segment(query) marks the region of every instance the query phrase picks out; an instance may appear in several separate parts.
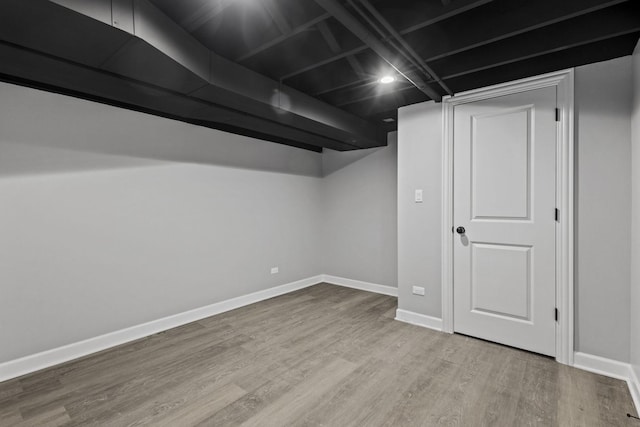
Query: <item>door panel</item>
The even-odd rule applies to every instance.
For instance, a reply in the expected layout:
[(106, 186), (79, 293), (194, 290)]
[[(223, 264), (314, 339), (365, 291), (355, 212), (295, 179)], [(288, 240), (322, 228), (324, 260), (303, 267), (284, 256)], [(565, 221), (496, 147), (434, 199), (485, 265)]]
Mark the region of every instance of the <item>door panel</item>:
[[(531, 106), (527, 108), (485, 115), (480, 114), (472, 116), (471, 154), (473, 191), (473, 218), (505, 218), (528, 219), (530, 199), (529, 185), (530, 157), (529, 152), (531, 137)], [(506, 175), (510, 179), (504, 179)]]
[(549, 355), (555, 355), (555, 218), (556, 124), (555, 120), (556, 88), (550, 87), (456, 106), (454, 110), (454, 226), (466, 228), (463, 234), (454, 233), (454, 331)]
[[(527, 246), (506, 245), (473, 243), (471, 254), (471, 308), (473, 312), (482, 312), (527, 321), (531, 321), (531, 268), (532, 248)], [(500, 299), (494, 296), (500, 294)]]

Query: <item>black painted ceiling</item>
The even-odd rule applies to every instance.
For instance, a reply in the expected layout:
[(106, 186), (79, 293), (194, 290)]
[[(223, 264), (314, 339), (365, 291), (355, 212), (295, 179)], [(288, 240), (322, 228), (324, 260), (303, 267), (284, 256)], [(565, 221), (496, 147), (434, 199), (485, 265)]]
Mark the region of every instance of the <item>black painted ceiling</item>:
[[(349, 13), (364, 25), (394, 53), (392, 60), (404, 72), (419, 70), (399, 52), (408, 50), (393, 36), (395, 32), (435, 73), (418, 73), (440, 95), (447, 95), (447, 90), (433, 80), (438, 76), (453, 93), (543, 73), (627, 55), (632, 52), (640, 34), (640, 1), (562, 0), (349, 0), (340, 2)], [(373, 120), (394, 117), (398, 107), (431, 98), (404, 79), (386, 87), (377, 83), (380, 76), (394, 70), (385, 61), (314, 0), (151, 0), (164, 12), (212, 50), (254, 70), (343, 109)]]
[[(455, 93), (497, 82), (631, 54), (640, 33), (640, 1), (568, 0), (350, 0), (343, 3), (346, 9), (382, 40), (383, 36), (399, 45), (383, 22), (375, 19), (380, 16)], [(395, 110), (399, 106), (429, 98), (406, 81), (388, 87), (377, 85), (377, 79), (391, 67), (313, 0), (155, 0), (151, 1), (203, 43), (219, 54), (307, 93), (365, 117)], [(395, 50), (394, 63), (407, 65), (401, 71), (416, 69)], [(433, 89), (445, 96), (446, 91), (426, 75)], [(382, 34), (376, 33), (372, 26), (382, 29)]]
[[(571, 0), (219, 0), (147, 0), (199, 44), (230, 62), (252, 70), (284, 90), (290, 87), (302, 93), (291, 110), (304, 107), (309, 113), (288, 121), (277, 115), (271, 117), (258, 108), (243, 108), (243, 103), (232, 97), (226, 98), (213, 91), (218, 68), (213, 60), (203, 80), (194, 74), (185, 76), (174, 61), (152, 60), (156, 70), (135, 75), (124, 71), (128, 86), (153, 84), (153, 90), (171, 90), (176, 100), (165, 97), (163, 103), (120, 97), (85, 86), (75, 88), (71, 83), (45, 79), (28, 69), (30, 62), (26, 60), (18, 66), (2, 68), (1, 61), (19, 61), (19, 55), (0, 50), (0, 78), (101, 101), (314, 150), (325, 147), (342, 150), (384, 145), (384, 132), (395, 129), (398, 107), (493, 84), (631, 54), (640, 36), (640, 1)], [(127, 41), (125, 36), (118, 46), (126, 45), (128, 54), (113, 54), (107, 60), (94, 51), (95, 63), (78, 62), (98, 73), (117, 78), (121, 69), (131, 68), (130, 61), (150, 55), (145, 43)], [(0, 43), (15, 49), (31, 48), (31, 53), (58, 58), (65, 56), (63, 51), (31, 41), (23, 43), (21, 38), (0, 28)], [(250, 119), (216, 119), (215, 108), (229, 108), (251, 115)], [(3, 0), (6, 13), (40, 0)], [(115, 8), (143, 0), (95, 0)], [(384, 74), (394, 74), (398, 79), (390, 85), (381, 85), (378, 80)], [(46, 15), (41, 11), (30, 20), (30, 25), (42, 25)], [(175, 107), (198, 99), (199, 107)], [(253, 86), (249, 76), (236, 84)], [(254, 116), (277, 124), (252, 122)], [(28, 20), (31, 10), (21, 10), (21, 17)], [(109, 39), (115, 47), (117, 34), (109, 34)], [(93, 28), (86, 27), (87, 37), (92, 38)], [(193, 114), (201, 108), (215, 112)], [(53, 3), (72, 3), (76, 0), (60, 0)], [(63, 44), (64, 48), (72, 50), (78, 47)], [(70, 25), (78, 25), (84, 21), (73, 20)], [(357, 123), (356, 129), (343, 123)]]

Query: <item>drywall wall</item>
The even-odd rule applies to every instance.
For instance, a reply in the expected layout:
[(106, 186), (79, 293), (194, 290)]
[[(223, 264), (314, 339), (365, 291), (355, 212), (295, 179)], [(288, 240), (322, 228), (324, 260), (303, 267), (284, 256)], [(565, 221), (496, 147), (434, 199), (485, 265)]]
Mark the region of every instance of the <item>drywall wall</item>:
[[(442, 119), (441, 104), (429, 102), (401, 108), (398, 113), (398, 183), (397, 198), (398, 220), (398, 308), (404, 310), (439, 318), (441, 317), (441, 261), (442, 159)], [(412, 295), (412, 286), (425, 287), (425, 296)], [(423, 203), (416, 203), (414, 196), (417, 189), (423, 190)]]
[[(364, 151), (314, 153), (68, 97), (0, 83), (0, 195), (4, 208), (0, 212), (0, 285), (0, 344), (0, 363), (242, 295), (323, 273), (350, 279), (396, 287), (397, 278), (396, 189), (396, 135), (391, 133), (388, 146)], [(271, 266), (279, 266), (278, 275), (270, 275)]]
[[(630, 217), (630, 115), (631, 59), (626, 57), (576, 68), (576, 198), (576, 350), (625, 362), (629, 360), (629, 337)], [(442, 113), (440, 104), (428, 102), (399, 109), (398, 155), (398, 246), (399, 308), (432, 317), (441, 318), (441, 211), (442, 207), (441, 176)], [(425, 189), (423, 204), (413, 203), (413, 191), (420, 188)], [(410, 288), (415, 285), (427, 287), (425, 297), (412, 295)]]
[(577, 351), (627, 362), (629, 357), (629, 307), (631, 203), (630, 123), (632, 88), (631, 71), (631, 56), (575, 68), (575, 102), (576, 196), (575, 251), (576, 262), (575, 279), (576, 284), (575, 343)]
[[(322, 273), (318, 243), (321, 213), (320, 198), (322, 155), (86, 101), (6, 84), (0, 84), (0, 313), (0, 363), (134, 325)], [(279, 266), (280, 274), (270, 275), (271, 266)]]
[[(399, 285), (399, 309), (441, 317), (441, 106), (431, 102), (400, 109), (398, 141), (391, 134), (388, 147), (348, 153), (327, 151), (322, 155), (40, 91), (0, 83), (0, 199), (4, 201), (0, 216), (0, 287), (0, 362), (321, 273), (391, 286)], [(631, 150), (624, 120), (631, 129), (629, 93), (623, 93), (631, 78), (629, 57), (579, 68), (576, 72), (578, 188), (577, 350), (627, 361), (630, 336), (632, 360), (638, 366), (638, 320), (635, 309), (629, 331), (630, 308), (638, 305), (638, 270), (635, 262), (632, 291), (623, 281), (630, 276), (628, 252), (632, 238), (621, 235), (631, 227), (629, 209)], [(634, 261), (637, 257), (638, 223), (633, 224)], [(413, 285), (426, 287), (426, 296), (411, 295)], [(423, 189), (424, 203), (414, 203), (414, 189)], [(616, 211), (610, 230), (601, 225)], [(638, 142), (634, 136), (634, 164), (638, 164)], [(278, 275), (267, 274), (273, 265), (281, 267)], [(638, 134), (637, 106), (634, 115), (634, 135)], [(635, 209), (638, 203), (637, 186), (633, 188)], [(611, 145), (611, 151), (601, 152), (604, 143)], [(634, 182), (640, 181), (634, 166)]]
[(396, 226), (397, 222), (396, 199), (397, 184), (396, 147), (396, 132), (388, 135), (388, 146), (377, 148), (347, 152), (339, 152), (328, 150), (323, 151), (322, 220), (322, 245), (323, 273), (330, 275), (377, 284), (397, 287), (397, 239)]
[(640, 42), (636, 47), (632, 60), (633, 96), (632, 124), (631, 128), (632, 148), (631, 158), (632, 180), (632, 192), (631, 257), (630, 303), (630, 362), (636, 374), (636, 378), (640, 379)]

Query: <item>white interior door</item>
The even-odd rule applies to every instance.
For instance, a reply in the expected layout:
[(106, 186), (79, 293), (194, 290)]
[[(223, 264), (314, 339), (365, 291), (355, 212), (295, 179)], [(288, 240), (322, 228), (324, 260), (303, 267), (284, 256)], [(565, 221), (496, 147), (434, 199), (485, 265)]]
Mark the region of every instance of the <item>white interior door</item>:
[(555, 251), (556, 131), (556, 87), (548, 87), (530, 91), (454, 106), (454, 229), (454, 331), (555, 357)]

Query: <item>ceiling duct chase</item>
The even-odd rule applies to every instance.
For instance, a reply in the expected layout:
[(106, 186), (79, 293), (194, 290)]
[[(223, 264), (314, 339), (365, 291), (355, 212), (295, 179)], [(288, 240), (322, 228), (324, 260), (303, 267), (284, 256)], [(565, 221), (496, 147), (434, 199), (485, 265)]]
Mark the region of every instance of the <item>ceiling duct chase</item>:
[(0, 80), (26, 85), (149, 113), (319, 152), (323, 147), (341, 151), (386, 145), (386, 135), (380, 126), (295, 90), (222, 57), (208, 49), (146, 0), (3, 0), (0, 4)]

